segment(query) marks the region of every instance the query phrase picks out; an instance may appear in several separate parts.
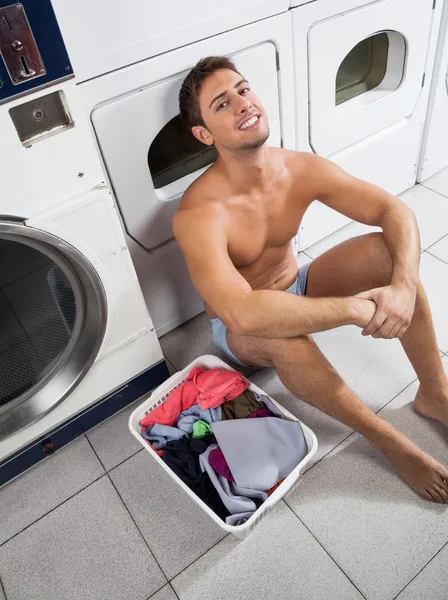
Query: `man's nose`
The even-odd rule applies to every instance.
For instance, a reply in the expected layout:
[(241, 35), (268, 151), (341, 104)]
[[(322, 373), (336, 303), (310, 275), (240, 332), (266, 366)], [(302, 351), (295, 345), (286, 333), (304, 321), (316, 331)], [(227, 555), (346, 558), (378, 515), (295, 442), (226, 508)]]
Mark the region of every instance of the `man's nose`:
[(237, 105), (237, 110), (238, 114), (241, 114), (248, 111), (252, 108), (252, 103), (246, 98), (242, 96), (239, 96), (239, 99)]

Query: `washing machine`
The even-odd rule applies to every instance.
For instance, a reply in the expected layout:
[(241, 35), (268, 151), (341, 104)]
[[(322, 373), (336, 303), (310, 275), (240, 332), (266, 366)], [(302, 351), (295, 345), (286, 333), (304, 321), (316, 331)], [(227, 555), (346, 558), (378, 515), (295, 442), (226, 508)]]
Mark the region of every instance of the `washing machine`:
[(437, 51), (425, 126), (417, 180), (421, 182), (448, 166), (448, 56), (448, 4), (445, 0), (444, 4), (439, 36)]
[(168, 372), (153, 324), (147, 310), (117, 211), (92, 138), (88, 118), (80, 103), (72, 68), (49, 0), (25, 0), (19, 4), (9, 4), (1, 0), (0, 5), (0, 156), (2, 192), (0, 203), (0, 485), (165, 380)]
[(159, 337), (204, 310), (203, 302), (194, 289), (181, 253), (173, 238), (172, 218), (183, 192), (216, 158), (215, 150), (199, 143), (183, 125), (178, 114), (178, 95), (183, 78), (200, 58), (209, 55), (230, 55), (262, 101), (268, 112), (270, 121), (270, 145), (292, 148), (294, 144), (294, 113), (290, 15), (285, 12), (161, 54), (84, 82), (78, 86), (86, 112), (90, 117), (92, 131), (126, 229), (128, 243), (150, 313)]
[[(307, 4), (304, 0), (292, 0), (293, 59), (295, 76), (296, 146), (298, 150), (309, 151), (330, 159), (355, 176), (376, 184), (396, 195), (413, 186), (416, 180), (418, 160), (428, 99), (442, 9), (442, 0), (376, 0), (316, 0)], [(346, 224), (350, 220), (315, 201), (305, 216), (300, 233), (300, 243), (302, 250)]]

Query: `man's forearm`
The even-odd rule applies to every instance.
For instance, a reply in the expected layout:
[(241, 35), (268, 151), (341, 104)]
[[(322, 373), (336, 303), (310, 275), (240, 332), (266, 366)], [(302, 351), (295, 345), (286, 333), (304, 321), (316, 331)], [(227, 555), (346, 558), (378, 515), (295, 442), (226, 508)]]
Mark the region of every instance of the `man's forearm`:
[(405, 285), (416, 288), (418, 283), (418, 275), (420, 260), (420, 237), (414, 213), (406, 206), (402, 204), (400, 206), (389, 209), (384, 216), (381, 224), (385, 240), (392, 258), (393, 266), (392, 278), (391, 283), (397, 285)]
[(335, 328), (343, 325), (354, 324), (362, 326), (369, 321), (373, 314), (371, 306), (375, 305), (369, 301), (353, 298), (310, 298), (298, 296), (285, 292), (266, 290), (250, 292), (238, 308), (238, 315), (235, 320), (235, 327), (230, 327), (236, 333), (267, 338), (290, 338)]

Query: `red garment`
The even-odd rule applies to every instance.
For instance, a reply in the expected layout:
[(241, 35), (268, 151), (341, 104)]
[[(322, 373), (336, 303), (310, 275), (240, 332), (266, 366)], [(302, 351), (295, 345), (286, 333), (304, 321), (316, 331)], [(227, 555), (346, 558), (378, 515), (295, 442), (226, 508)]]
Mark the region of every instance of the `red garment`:
[(268, 496), (269, 497), (281, 484), (286, 479), (282, 479), (273, 486), (273, 487), (266, 491), (266, 493)]
[(233, 400), (247, 389), (248, 385), (241, 373), (216, 368), (209, 370), (197, 367), (192, 369), (184, 383), (172, 391), (165, 402), (150, 413), (139, 422), (143, 429), (158, 423), (164, 425), (172, 426), (176, 424), (180, 413), (197, 403), (202, 410), (220, 406), (223, 402)]

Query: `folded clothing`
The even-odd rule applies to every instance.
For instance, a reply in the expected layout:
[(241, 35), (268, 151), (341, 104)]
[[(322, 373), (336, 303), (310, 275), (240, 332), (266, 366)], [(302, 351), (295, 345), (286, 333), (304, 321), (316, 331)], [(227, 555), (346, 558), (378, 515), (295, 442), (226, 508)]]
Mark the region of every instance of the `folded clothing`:
[(201, 469), (199, 462), (199, 456), (204, 453), (213, 441), (212, 435), (206, 438), (200, 439), (185, 437), (178, 440), (167, 443), (164, 452), (163, 460), (186, 485), (196, 493), (221, 519), (225, 520), (230, 513), (223, 503), (218, 492), (210, 479), (209, 475)]
[(269, 490), (280, 480), (287, 477), (309, 452), (300, 423), (272, 417), (265, 418), (237, 419), (213, 423), (212, 428), (218, 444), (222, 451), (237, 486), (254, 490)]
[(152, 411), (140, 421), (140, 425), (145, 429), (156, 424), (172, 426), (176, 423), (180, 414), (196, 403), (203, 410), (211, 408), (216, 408), (224, 402), (233, 400), (247, 389), (248, 384), (241, 373), (223, 369), (213, 369), (207, 370), (201, 367), (191, 369), (186, 381), (171, 392), (165, 402)]

